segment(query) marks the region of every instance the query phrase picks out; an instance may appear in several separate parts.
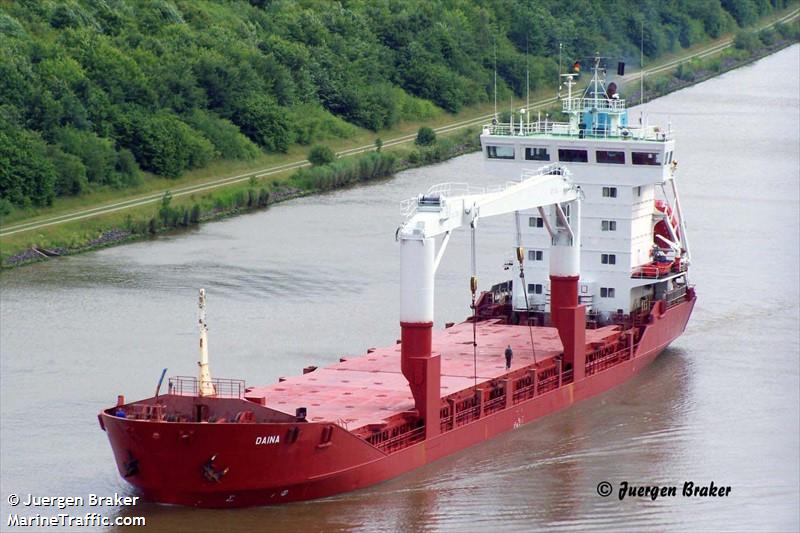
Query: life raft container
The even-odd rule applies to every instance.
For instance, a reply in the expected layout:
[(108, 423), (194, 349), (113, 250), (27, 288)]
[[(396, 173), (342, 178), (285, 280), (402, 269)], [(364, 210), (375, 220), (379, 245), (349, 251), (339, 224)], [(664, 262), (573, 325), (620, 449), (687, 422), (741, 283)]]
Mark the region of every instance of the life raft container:
[[(674, 241), (673, 233), (680, 238), (680, 230), (676, 215), (669, 204), (662, 200), (655, 200), (655, 209), (664, 214), (666, 218), (658, 221), (654, 227), (654, 244), (662, 249), (670, 249), (669, 245), (664, 241), (658, 237), (659, 235), (669, 241)], [(670, 232), (668, 224), (672, 227), (673, 232)]]

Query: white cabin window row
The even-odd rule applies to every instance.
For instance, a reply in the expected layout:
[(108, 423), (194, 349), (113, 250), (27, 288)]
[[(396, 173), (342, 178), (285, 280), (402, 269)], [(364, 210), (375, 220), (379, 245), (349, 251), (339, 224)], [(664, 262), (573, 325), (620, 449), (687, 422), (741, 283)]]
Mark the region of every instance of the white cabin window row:
[(538, 217), (533, 216), (529, 217), (529, 227), (541, 228), (544, 227), (544, 221), (542, 217)]
[(602, 190), (602, 195), (603, 197), (612, 198), (616, 198), (617, 196), (617, 187), (603, 187)]
[(542, 161), (550, 161), (550, 155), (547, 147), (525, 147), (525, 160)]
[(528, 260), (531, 261), (543, 261), (543, 250), (528, 250)]
[(542, 294), (543, 292), (543, 286), (544, 285), (540, 284), (529, 283), (528, 286), (528, 291), (526, 291), (530, 294)]
[(487, 146), (487, 157), (491, 159), (515, 159), (515, 151), (513, 146), (503, 145), (499, 145), (495, 146)]
[(601, 263), (603, 264), (614, 265), (616, 264), (616, 255), (614, 254), (603, 253), (602, 255), (601, 253)]
[(617, 227), (617, 222), (614, 220), (602, 220), (601, 223), (601, 230), (604, 231), (616, 231)]
[(607, 287), (601, 287), (600, 290), (600, 294), (601, 298), (614, 298), (615, 296), (615, 288)]
[[(638, 166), (659, 166), (672, 163), (673, 159), (673, 150), (665, 154), (661, 152), (639, 151), (630, 151), (630, 164)], [(595, 150), (595, 157), (593, 162), (600, 164), (628, 164), (627, 152), (623, 150)], [(575, 163), (589, 163), (589, 149), (557, 148), (558, 162)], [(514, 145), (487, 145), (487, 158), (492, 159), (505, 159), (512, 160), (516, 158)], [(530, 161), (551, 161), (550, 147), (540, 146), (525, 146), (524, 151), (524, 159)]]

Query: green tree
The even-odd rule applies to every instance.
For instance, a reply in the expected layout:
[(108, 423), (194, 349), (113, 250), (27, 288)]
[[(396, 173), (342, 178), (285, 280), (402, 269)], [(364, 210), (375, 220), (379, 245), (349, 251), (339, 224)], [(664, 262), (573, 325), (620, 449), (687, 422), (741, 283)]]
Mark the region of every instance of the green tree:
[(238, 101), (232, 117), (233, 122), (238, 125), (242, 132), (259, 145), (272, 152), (286, 152), (291, 141), (290, 136), (290, 127), (285, 112), (279, 107), (274, 99), (265, 95), (257, 94)]
[(258, 156), (260, 150), (252, 141), (242, 134), (238, 127), (229, 121), (218, 117), (201, 109), (193, 109), (187, 118), (188, 123), (200, 132), (212, 142), (217, 152), (225, 159), (252, 159)]
[(758, 9), (755, 2), (752, 0), (721, 0), (722, 7), (728, 11), (733, 17), (739, 26), (745, 26), (751, 24), (757, 20), (758, 16)]
[(415, 142), (417, 145), (424, 146), (428, 146), (436, 142), (436, 134), (434, 130), (429, 127), (424, 126), (419, 128)]
[(91, 131), (83, 131), (70, 127), (58, 129), (55, 133), (55, 140), (65, 152), (79, 157), (86, 169), (86, 178), (92, 183), (113, 185), (117, 183), (116, 165), (118, 157), (113, 142), (109, 139), (100, 138)]
[(202, 167), (210, 162), (214, 155), (214, 147), (206, 138), (176, 117), (168, 113), (160, 113), (153, 116), (148, 116), (134, 109), (129, 116), (128, 131), (123, 134), (127, 143), (133, 151), (137, 160), (143, 168), (167, 177), (178, 177), (186, 169)]
[(119, 177), (121, 184), (125, 186), (133, 186), (139, 184), (141, 181), (141, 172), (137, 164), (133, 153), (127, 149), (123, 148), (119, 150), (115, 169)]
[(8, 199), (4, 198), (0, 198), (0, 219), (10, 214), (13, 210), (13, 205)]
[(337, 158), (334, 152), (328, 145), (314, 145), (309, 152), (308, 159), (311, 164), (315, 166), (324, 165), (332, 162)]
[(55, 191), (57, 195), (78, 195), (86, 189), (88, 185), (86, 169), (80, 158), (74, 155), (66, 153), (54, 146), (48, 146), (48, 156), (54, 166), (57, 176), (55, 186)]
[(757, 35), (753, 32), (745, 31), (741, 31), (735, 36), (734, 43), (735, 48), (745, 50), (752, 52), (759, 48), (761, 44)]
[(18, 206), (26, 206), (30, 204), (41, 206), (50, 205), (55, 195), (56, 170), (53, 164), (47, 156), (47, 147), (38, 135), (32, 132), (19, 129), (12, 125), (0, 120), (0, 197), (5, 199)]

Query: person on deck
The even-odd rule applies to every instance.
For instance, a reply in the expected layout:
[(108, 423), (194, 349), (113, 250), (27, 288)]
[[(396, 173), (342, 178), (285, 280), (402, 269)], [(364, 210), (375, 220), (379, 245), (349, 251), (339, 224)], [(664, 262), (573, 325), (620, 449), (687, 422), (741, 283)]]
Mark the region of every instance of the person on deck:
[(510, 345), (508, 345), (505, 351), (506, 368), (507, 370), (511, 368), (511, 363), (513, 355), (513, 353), (512, 349)]

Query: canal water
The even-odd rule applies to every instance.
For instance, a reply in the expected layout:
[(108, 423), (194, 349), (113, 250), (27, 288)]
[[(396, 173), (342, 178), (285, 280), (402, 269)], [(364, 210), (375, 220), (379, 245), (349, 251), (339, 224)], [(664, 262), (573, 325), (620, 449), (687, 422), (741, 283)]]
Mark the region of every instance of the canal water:
[[(152, 531), (464, 531), (577, 530), (798, 531), (800, 344), (798, 294), (800, 134), (800, 46), (794, 46), (754, 64), (644, 105), (651, 123), (671, 121), (678, 138), (679, 181), (695, 257), (691, 275), (699, 300), (687, 331), (650, 368), (613, 391), (398, 478), (367, 489), (323, 500), (269, 508), (213, 511), (141, 503), (133, 508), (39, 509), (9, 506), (8, 495), (71, 496), (134, 494), (117, 473), (107, 440), (95, 415), (123, 393), (129, 400), (152, 395), (162, 367), (171, 375), (195, 375), (197, 354), (196, 299), (200, 286), (208, 290), (211, 372), (218, 377), (244, 378), (251, 384), (271, 383), (310, 364), (323, 365), (374, 346), (392, 344), (398, 335), (398, 247), (393, 237), (400, 218), (399, 202), (443, 181), (488, 182), (475, 174), (481, 155), (467, 155), (441, 165), (404, 172), (390, 180), (288, 203), (165, 238), (56, 260), (4, 273), (0, 279), (0, 442), (2, 531), (12, 510), (24, 515), (99, 512), (111, 516), (145, 516)], [(466, 234), (455, 235), (437, 278), (436, 323), (462, 320), (469, 313), (469, 264)], [(618, 484), (682, 486), (684, 481), (733, 487), (727, 498), (602, 498), (595, 487), (602, 481)], [(502, 264), (510, 255), (513, 231), (509, 219), (482, 223), (478, 235), (481, 286), (506, 279)]]

